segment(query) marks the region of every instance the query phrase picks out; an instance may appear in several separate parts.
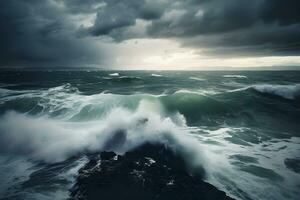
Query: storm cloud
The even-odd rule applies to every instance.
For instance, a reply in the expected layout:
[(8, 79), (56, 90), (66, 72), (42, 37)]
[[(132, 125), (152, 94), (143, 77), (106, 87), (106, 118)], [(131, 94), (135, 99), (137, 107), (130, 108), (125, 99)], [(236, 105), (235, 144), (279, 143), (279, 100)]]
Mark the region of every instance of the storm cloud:
[[(195, 1), (197, 0), (175, 1), (151, 1), (152, 5), (159, 4), (160, 9), (154, 17), (144, 18), (143, 9), (147, 8), (147, 2), (130, 0), (132, 1), (113, 1), (106, 6), (99, 10), (95, 23), (90, 29), (90, 34), (96, 36), (109, 36), (117, 41), (124, 40), (136, 37), (165, 38), (173, 38), (188, 46), (207, 48), (205, 52), (209, 54), (216, 54), (220, 55), (224, 54), (255, 55), (299, 55), (300, 45), (300, 2), (296, 0), (289, 0), (285, 1), (277, 0), (257, 0), (253, 1), (227, 0)], [(147, 26), (139, 29), (146, 29), (144, 36), (138, 33), (126, 35), (126, 32), (134, 26), (138, 26), (137, 21), (142, 20)]]
[(31, 66), (48, 65), (46, 66), (65, 65), (70, 65), (89, 64), (98, 59), (99, 55), (95, 53), (99, 49), (95, 47), (90, 39), (86, 38), (85, 39), (77, 37), (77, 27), (73, 22), (71, 16), (66, 11), (66, 9), (56, 2), (49, 0), (28, 0), (24, 1), (20, 0), (13, 0), (9, 1), (0, 1), (0, 25), (1, 29), (0, 38), (0, 61), (2, 66)]
[(201, 49), (202, 53), (214, 56), (300, 56), (300, 0), (256, 0), (250, 1), (240, 0), (100, 0), (11, 0), (9, 1), (0, 1), (0, 25), (1, 29), (0, 38), (0, 56), (1, 66), (16, 65), (42, 65), (46, 63), (50, 65), (70, 65), (91, 64), (99, 62), (109, 56), (108, 43), (115, 44), (131, 39), (152, 38), (164, 38), (174, 40), (185, 46), (196, 50)]

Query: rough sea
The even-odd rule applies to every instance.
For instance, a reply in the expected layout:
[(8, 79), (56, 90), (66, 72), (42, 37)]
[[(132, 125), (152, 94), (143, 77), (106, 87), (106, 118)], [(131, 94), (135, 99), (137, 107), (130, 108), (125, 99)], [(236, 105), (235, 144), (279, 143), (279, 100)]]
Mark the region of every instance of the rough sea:
[(300, 198), (300, 71), (217, 71), (213, 72), (177, 71), (138, 71), (54, 70), (26, 71), (0, 71), (0, 199), (40, 200), (87, 199), (213, 199), (268, 200), (296, 200)]

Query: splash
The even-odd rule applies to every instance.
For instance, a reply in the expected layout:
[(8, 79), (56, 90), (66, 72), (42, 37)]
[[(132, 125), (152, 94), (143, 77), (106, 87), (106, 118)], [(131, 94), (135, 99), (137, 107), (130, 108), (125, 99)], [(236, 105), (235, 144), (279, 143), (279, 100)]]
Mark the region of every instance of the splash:
[(113, 109), (105, 116), (101, 120), (86, 122), (63, 122), (44, 117), (37, 118), (26, 115), (13, 112), (8, 113), (1, 119), (0, 126), (0, 130), (1, 152), (11, 153), (19, 155), (25, 155), (33, 159), (51, 163), (58, 162), (79, 154), (98, 152), (107, 150), (122, 154), (137, 147), (146, 143), (158, 144), (162, 144), (167, 146), (180, 155), (189, 163), (191, 167), (202, 167), (203, 163), (203, 152), (197, 140), (187, 134), (187, 127), (184, 117), (177, 112), (171, 116), (165, 116), (163, 109), (160, 104), (147, 101), (141, 101), (137, 109), (133, 111), (119, 107)]

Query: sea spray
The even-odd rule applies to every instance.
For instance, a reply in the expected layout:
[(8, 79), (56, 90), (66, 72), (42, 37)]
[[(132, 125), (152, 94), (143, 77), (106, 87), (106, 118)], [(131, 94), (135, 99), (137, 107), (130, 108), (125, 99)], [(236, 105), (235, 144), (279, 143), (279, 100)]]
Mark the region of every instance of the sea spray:
[(24, 154), (32, 159), (39, 160), (52, 163), (62, 161), (72, 156), (84, 153), (90, 153), (108, 150), (113, 151), (119, 154), (122, 154), (145, 143), (153, 143), (164, 144), (183, 157), (192, 168), (201, 167), (208, 162), (203, 160), (203, 151), (197, 141), (183, 132), (187, 131), (184, 117), (178, 113), (168, 117), (163, 117), (163, 110), (160, 104), (155, 104), (152, 102), (142, 101), (136, 110), (132, 111), (122, 108), (114, 108), (102, 119), (97, 121), (76, 123), (68, 122), (63, 122), (44, 117), (36, 118), (25, 115), (12, 112), (8, 113), (2, 118), (0, 124), (1, 138), (1, 151), (9, 153)]

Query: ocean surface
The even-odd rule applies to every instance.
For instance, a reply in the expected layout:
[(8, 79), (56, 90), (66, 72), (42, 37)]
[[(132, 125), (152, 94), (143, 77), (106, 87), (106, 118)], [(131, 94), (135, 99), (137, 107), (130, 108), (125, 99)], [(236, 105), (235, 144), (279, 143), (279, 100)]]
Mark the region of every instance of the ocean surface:
[[(94, 157), (101, 152), (110, 151), (122, 156), (147, 144), (153, 145), (151, 152), (155, 152), (155, 145), (161, 145), (182, 159), (189, 174), (201, 172), (201, 180), (224, 192), (230, 197), (236, 199), (270, 200), (299, 199), (300, 195), (300, 71), (218, 71), (214, 72), (172, 71), (121, 71), (67, 70), (21, 71), (0, 71), (0, 199), (46, 199), (84, 199), (77, 194), (79, 176), (88, 176), (92, 169), (87, 166), (92, 156), (96, 167), (101, 167), (101, 157)], [(159, 163), (164, 151), (160, 150), (157, 159), (144, 157), (145, 167)], [(173, 178), (164, 184), (174, 188), (182, 180)], [(133, 169), (132, 174), (144, 181), (143, 173)], [(132, 153), (133, 159), (142, 159), (143, 153)], [(104, 167), (108, 167), (117, 163), (106, 162)], [(162, 167), (169, 164), (166, 158)], [(151, 175), (151, 170), (146, 172)]]

